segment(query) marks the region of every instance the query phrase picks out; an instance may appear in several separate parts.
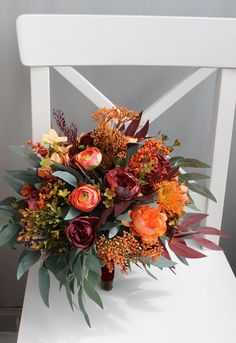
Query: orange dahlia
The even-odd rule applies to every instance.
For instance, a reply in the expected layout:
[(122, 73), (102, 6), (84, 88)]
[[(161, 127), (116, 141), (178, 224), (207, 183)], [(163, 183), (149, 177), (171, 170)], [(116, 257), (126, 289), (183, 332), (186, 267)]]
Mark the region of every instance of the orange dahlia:
[(172, 218), (176, 216), (180, 216), (183, 214), (184, 208), (189, 201), (188, 194), (187, 196), (188, 188), (188, 187), (183, 184), (179, 184), (176, 180), (171, 180), (173, 181), (163, 181), (157, 184), (156, 187), (158, 195), (158, 204), (161, 211), (164, 212), (168, 213), (168, 216)]

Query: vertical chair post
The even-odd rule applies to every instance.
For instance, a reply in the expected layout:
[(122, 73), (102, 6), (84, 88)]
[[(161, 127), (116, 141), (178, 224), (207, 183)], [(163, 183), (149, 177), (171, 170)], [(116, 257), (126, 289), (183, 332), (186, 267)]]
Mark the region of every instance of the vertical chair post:
[[(211, 226), (219, 228), (221, 227), (222, 218), (224, 206), (224, 201), (227, 179), (228, 167), (230, 155), (230, 149), (232, 136), (234, 117), (236, 98), (236, 69), (222, 69), (220, 74), (216, 91), (217, 100), (215, 117), (215, 121), (212, 126), (212, 130), (214, 131), (213, 143), (212, 166), (210, 185), (210, 189), (217, 199), (217, 204), (209, 199), (207, 203), (207, 212), (209, 216), (206, 222), (206, 226)], [(215, 241), (219, 241), (217, 237)]]
[(51, 120), (50, 119), (50, 82), (49, 67), (31, 67), (31, 98), (32, 120), (32, 139), (36, 142), (40, 142), (43, 133), (47, 133), (51, 125), (50, 124)]

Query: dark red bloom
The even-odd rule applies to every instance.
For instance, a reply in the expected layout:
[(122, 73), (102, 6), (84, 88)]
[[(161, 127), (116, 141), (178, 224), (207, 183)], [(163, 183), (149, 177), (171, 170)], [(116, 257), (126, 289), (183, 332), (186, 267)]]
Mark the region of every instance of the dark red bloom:
[(67, 238), (71, 244), (77, 248), (88, 248), (94, 244), (96, 238), (95, 231), (97, 229), (99, 222), (99, 218), (97, 217), (80, 216), (82, 217), (77, 217), (73, 220), (70, 223), (66, 230), (66, 234)]
[(136, 197), (140, 191), (140, 186), (137, 181), (135, 177), (130, 173), (127, 172), (119, 167), (109, 171), (106, 175), (105, 179), (108, 186), (114, 190), (118, 199), (122, 201), (128, 201)]
[(91, 133), (93, 132), (89, 132), (85, 134), (80, 138), (80, 140), (79, 144), (82, 145), (86, 146), (85, 147), (89, 146), (93, 146), (93, 138), (91, 137)]
[(38, 195), (36, 191), (35, 191), (26, 199), (25, 204), (26, 202), (26, 209), (27, 207), (30, 211), (34, 211), (38, 209)]

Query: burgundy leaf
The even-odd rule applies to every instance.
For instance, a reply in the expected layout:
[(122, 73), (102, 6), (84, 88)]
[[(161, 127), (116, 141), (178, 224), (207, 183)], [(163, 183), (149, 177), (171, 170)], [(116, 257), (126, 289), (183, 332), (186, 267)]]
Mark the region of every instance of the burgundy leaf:
[(174, 240), (173, 239), (169, 245), (170, 249), (177, 255), (179, 255), (188, 258), (199, 258), (206, 257), (205, 255), (200, 252), (197, 251), (178, 241)]
[(198, 243), (202, 246), (212, 250), (222, 250), (222, 248), (213, 242), (200, 236), (197, 234), (193, 234), (192, 237), (192, 239)]
[(145, 195), (143, 196), (139, 196), (135, 198), (135, 201), (142, 202), (151, 202), (149, 203), (155, 202), (154, 195)]
[(146, 137), (149, 127), (149, 119), (145, 124), (138, 132), (135, 136), (135, 138), (139, 139), (144, 138)]
[(227, 238), (231, 236), (229, 235), (223, 231), (221, 230), (216, 229), (216, 228), (205, 226), (200, 226), (202, 227), (198, 227), (196, 231), (199, 233), (207, 234), (212, 235), (216, 235)]
[(201, 221), (207, 217), (208, 215), (209, 214), (200, 213), (198, 214), (193, 214), (189, 215), (185, 218), (180, 226), (182, 230), (185, 230), (189, 228), (195, 224)]
[(179, 233), (176, 233), (174, 234), (174, 238), (179, 240), (181, 238), (186, 238), (184, 239), (188, 238), (192, 238), (190, 237), (196, 232), (183, 232)]
[(160, 245), (163, 247), (163, 256), (168, 259), (172, 261), (171, 257), (165, 245), (162, 240), (159, 240)]
[(121, 131), (122, 132), (125, 128), (125, 124), (124, 123), (120, 126), (119, 131)]
[(130, 201), (126, 201), (128, 202), (122, 202), (115, 205), (115, 217), (119, 216), (121, 214), (129, 207), (130, 203)]
[(140, 123), (141, 117), (138, 118), (133, 120), (132, 120), (130, 124), (128, 126), (125, 132), (125, 135), (128, 136), (134, 136), (135, 133), (138, 128), (138, 127)]
[(112, 212), (113, 212), (114, 208), (114, 206), (112, 206), (108, 208), (103, 211), (100, 219), (100, 224), (105, 224), (107, 220), (107, 219)]
[(174, 169), (173, 167), (170, 171), (167, 176), (168, 180), (170, 180), (176, 175), (179, 170), (179, 167), (175, 167)]

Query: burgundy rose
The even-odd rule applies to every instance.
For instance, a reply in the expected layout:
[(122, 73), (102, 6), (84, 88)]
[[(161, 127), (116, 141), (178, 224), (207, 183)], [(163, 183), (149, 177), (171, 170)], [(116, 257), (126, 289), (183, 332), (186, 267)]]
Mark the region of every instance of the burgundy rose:
[(137, 181), (135, 177), (130, 173), (129, 173), (118, 167), (109, 171), (106, 175), (106, 182), (110, 188), (112, 188), (116, 194), (117, 198), (122, 201), (128, 201), (136, 197), (140, 191), (140, 186)]
[(66, 230), (66, 234), (67, 238), (71, 244), (77, 248), (87, 248), (91, 246), (92, 246), (95, 241), (96, 238), (95, 231), (97, 228), (99, 223), (99, 219), (100, 218), (96, 217), (80, 216), (82, 217), (77, 217), (73, 220), (70, 223)]

